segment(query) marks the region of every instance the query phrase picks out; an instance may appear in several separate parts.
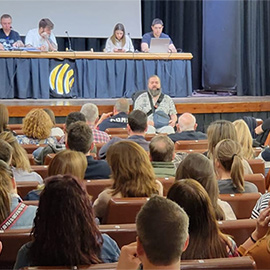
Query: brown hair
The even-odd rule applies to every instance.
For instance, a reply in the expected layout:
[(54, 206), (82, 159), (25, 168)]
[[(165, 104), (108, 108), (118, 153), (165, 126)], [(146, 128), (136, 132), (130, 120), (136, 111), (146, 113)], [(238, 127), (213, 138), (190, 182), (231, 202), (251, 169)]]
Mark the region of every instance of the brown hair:
[(208, 158), (202, 154), (198, 153), (190, 153), (179, 165), (176, 172), (175, 181), (187, 178), (191, 178), (199, 182), (205, 189), (209, 196), (211, 201), (214, 208), (215, 214), (217, 220), (221, 220), (225, 219), (225, 215), (222, 209), (218, 204), (218, 197), (219, 191), (215, 173), (212, 162)]
[(2, 132), (0, 135), (0, 139), (4, 140), (8, 143), (9, 143), (12, 148), (13, 148), (12, 163), (11, 161), (12, 166), (13, 166), (19, 169), (30, 172), (31, 166), (30, 168), (30, 163), (28, 158), (26, 150), (21, 146), (11, 132)]
[(32, 109), (25, 117), (23, 120), (23, 129), (22, 127), (23, 132), (27, 137), (32, 138), (39, 139), (39, 140), (48, 138), (51, 132), (51, 128), (53, 127), (53, 124), (48, 114), (42, 109)]
[(12, 156), (13, 150), (11, 146), (6, 141), (2, 139), (0, 139), (0, 160), (2, 160), (7, 163), (9, 163)]
[(81, 180), (83, 180), (87, 166), (87, 162), (86, 157), (82, 152), (73, 151), (68, 149), (57, 153), (50, 163), (48, 170), (48, 175), (51, 176), (59, 174), (63, 175), (66, 174), (70, 174), (76, 177)]
[(112, 176), (111, 176), (114, 181), (113, 188), (114, 189), (113, 194), (114, 195), (120, 192), (123, 197), (149, 197), (153, 194), (158, 194), (158, 187), (155, 179), (155, 175), (151, 164), (148, 156), (146, 152), (141, 146), (136, 143), (132, 141), (120, 141), (110, 146), (107, 153), (107, 161), (111, 168), (112, 172)]
[(51, 20), (47, 18), (44, 18), (40, 20), (39, 23), (39, 28), (48, 28), (52, 30), (54, 27), (54, 25)]
[(9, 115), (8, 110), (6, 106), (7, 105), (1, 104), (0, 105), (0, 132), (6, 131), (9, 120)]
[(220, 163), (223, 167), (225, 171), (230, 172), (231, 177), (232, 181), (238, 192), (243, 192), (245, 191), (244, 186), (244, 169), (242, 161), (242, 156), (241, 147), (239, 143), (229, 139), (227, 139), (220, 141), (216, 146), (214, 152), (214, 160), (216, 160), (220, 162)]
[(49, 108), (44, 108), (43, 110), (49, 115), (54, 126), (55, 126), (56, 123), (55, 118), (54, 112)]
[(229, 245), (227, 237), (221, 233), (218, 227), (213, 207), (209, 197), (205, 190), (200, 183), (192, 179), (184, 179), (174, 183), (174, 184), (169, 191), (167, 197), (175, 202), (184, 209), (189, 217), (189, 244), (185, 252), (183, 252), (181, 259), (186, 260), (220, 258), (228, 257), (228, 253), (226, 249), (226, 243)]
[(117, 39), (115, 35), (115, 33), (118, 29), (119, 30), (123, 32), (123, 37), (121, 38), (121, 42), (122, 46), (124, 46), (126, 42), (125, 31), (124, 25), (121, 23), (117, 23), (114, 28), (113, 33), (113, 34), (110, 38), (113, 44), (116, 45), (116, 41)]

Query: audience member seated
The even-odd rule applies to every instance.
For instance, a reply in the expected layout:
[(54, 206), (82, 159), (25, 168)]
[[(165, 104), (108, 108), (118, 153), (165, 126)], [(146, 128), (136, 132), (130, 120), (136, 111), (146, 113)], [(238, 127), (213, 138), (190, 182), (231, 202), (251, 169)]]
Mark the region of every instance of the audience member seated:
[[(146, 270), (159, 269), (163, 269), (180, 270), (180, 260), (182, 252), (188, 247), (188, 217), (184, 210), (172, 201), (159, 196), (154, 196), (144, 205), (138, 214), (136, 221), (137, 234), (138, 234), (137, 240), (138, 241), (122, 247), (117, 267), (117, 269), (142, 269)], [(141, 263), (143, 265), (139, 267)]]
[(175, 182), (168, 192), (167, 198), (175, 202), (184, 209), (189, 217), (189, 244), (187, 248), (183, 253), (181, 258), (182, 260), (205, 259), (215, 258), (234, 257), (238, 257), (237, 247), (234, 241), (228, 235), (223, 235), (219, 229), (216, 219), (214, 209), (210, 199), (204, 188), (196, 181), (192, 179), (182, 179), (182, 180)]
[(252, 256), (256, 263), (256, 268), (262, 270), (266, 269), (270, 269), (270, 263), (269, 265), (270, 257), (270, 251), (269, 247), (270, 239), (270, 231), (269, 227), (270, 217), (270, 206), (266, 207), (260, 214), (257, 220), (257, 225), (255, 230), (246, 241), (246, 242), (241, 245), (238, 250), (241, 255), (246, 256)]
[(50, 136), (61, 137), (64, 135), (64, 131), (60, 128), (59, 127), (55, 127), (56, 124), (54, 112), (50, 109), (48, 108), (44, 108), (46, 109), (43, 109), (50, 117), (53, 124), (53, 126), (51, 130)]
[(90, 199), (83, 186), (77, 179), (70, 175), (58, 175), (46, 179), (45, 183), (45, 187), (41, 194), (37, 215), (34, 221), (34, 226), (32, 231), (33, 241), (22, 246), (18, 253), (14, 269), (18, 269), (29, 266), (69, 266), (90, 265), (103, 262), (104, 263), (117, 262), (119, 254), (119, 249), (115, 241), (105, 234), (101, 235), (95, 222), (91, 203)]
[[(225, 120), (216, 120), (210, 124), (207, 130), (208, 144), (208, 149), (207, 156), (211, 159), (213, 159), (213, 153), (216, 146), (220, 141), (226, 139), (230, 139), (236, 142), (238, 142), (237, 135), (235, 127), (232, 123), (232, 122)], [(247, 161), (244, 159), (241, 161), (243, 162), (244, 170), (244, 174), (253, 174), (253, 172), (250, 166)]]
[[(128, 116), (128, 123), (127, 125), (128, 137), (126, 140), (134, 141), (135, 142), (141, 146), (147, 151), (149, 151), (149, 142), (145, 140), (145, 135), (147, 128), (147, 115), (143, 112), (139, 110), (133, 110)], [(117, 142), (122, 140), (122, 139), (118, 137), (114, 137), (106, 144), (100, 149), (99, 153), (99, 157), (103, 159), (106, 158), (106, 154), (110, 146)]]
[[(9, 113), (7, 108), (6, 105), (2, 104), (0, 104), (0, 133), (4, 131), (10, 131), (7, 126), (8, 126), (9, 120)], [(14, 135), (16, 135), (15, 132), (11, 131)]]
[(174, 163), (171, 161), (174, 159), (175, 153), (174, 148), (174, 144), (170, 138), (166, 135), (158, 135), (154, 137), (153, 137), (149, 145), (150, 154), (150, 158), (156, 177), (168, 177), (175, 176), (175, 170)]
[(163, 187), (161, 183), (155, 179), (155, 175), (148, 156), (144, 149), (136, 143), (131, 141), (120, 141), (111, 146), (110, 147), (107, 154), (107, 159), (112, 171), (111, 177), (114, 182), (111, 188), (107, 189), (100, 193), (94, 204), (94, 209), (97, 217), (101, 219), (104, 217), (109, 202), (111, 198), (134, 197), (149, 197), (153, 194), (163, 194)]
[(29, 30), (25, 38), (25, 46), (29, 47), (33, 47), (42, 51), (57, 51), (57, 47), (58, 47), (56, 39), (52, 31), (54, 27), (54, 25), (51, 21), (51, 20), (47, 18), (44, 18), (39, 21), (39, 27), (34, 29)]
[(240, 119), (233, 122), (234, 127), (235, 125), (238, 141), (242, 148), (242, 150), (243, 158), (247, 159), (251, 159), (255, 158), (255, 154), (252, 145), (252, 140), (253, 140), (248, 126), (244, 120)]
[(184, 113), (179, 117), (177, 127), (177, 132), (174, 134), (170, 134), (168, 135), (173, 142), (175, 142), (179, 140), (203, 140), (207, 139), (207, 135), (199, 131), (195, 131), (198, 125), (196, 122), (196, 120), (195, 116), (190, 113)]
[(202, 154), (198, 153), (190, 153), (180, 164), (177, 169), (176, 173), (175, 180), (179, 180), (187, 178), (193, 179), (199, 182), (205, 189), (210, 199), (215, 211), (215, 216), (217, 220), (235, 220), (236, 217), (231, 207), (227, 202), (223, 201), (218, 198), (219, 193), (218, 186), (215, 173), (212, 162), (206, 157)]
[(264, 145), (265, 142), (269, 133), (270, 129), (270, 118), (267, 118), (263, 123), (255, 128), (255, 132), (258, 136), (257, 135), (256, 140), (259, 144), (260, 145)]
[(101, 118), (99, 119), (97, 128), (102, 131), (104, 131), (108, 128), (125, 128), (127, 127), (128, 119), (129, 107), (130, 107), (128, 99), (124, 98), (122, 98), (117, 100), (114, 106), (113, 111), (106, 114), (102, 114)]
[(268, 192), (262, 195), (261, 196), (258, 200), (254, 208), (253, 209), (251, 216), (252, 219), (257, 219), (259, 216), (262, 210), (263, 210), (268, 207), (268, 206), (270, 199), (270, 193), (268, 190)]
[[(56, 154), (50, 163), (48, 167), (48, 177), (60, 174), (61, 175), (68, 174), (72, 175), (76, 177), (80, 180), (83, 181), (85, 173), (87, 166), (87, 161), (85, 156), (83, 153), (66, 149)], [(40, 194), (41, 192), (44, 188), (44, 184), (38, 187), (38, 189), (30, 191), (24, 199), (27, 200), (39, 200)]]
[(95, 104), (89, 103), (82, 105), (80, 112), (85, 115), (86, 121), (89, 126), (92, 130), (93, 134), (93, 139), (94, 143), (105, 143), (109, 141), (110, 139), (109, 135), (105, 132), (101, 131), (97, 129), (96, 128), (97, 125), (99, 120), (99, 113), (98, 108)]
[(67, 136), (67, 148), (77, 151), (81, 152), (86, 155), (87, 161), (87, 168), (85, 172), (85, 177), (83, 178), (88, 180), (95, 179), (105, 179), (110, 178), (111, 171), (109, 166), (107, 162), (103, 160), (94, 160), (93, 156), (90, 155), (90, 151), (94, 147), (92, 130), (90, 128), (87, 123), (80, 121), (71, 124), (67, 131), (68, 135)]
[(1, 207), (0, 216), (0, 230), (15, 229), (28, 229), (32, 227), (37, 208), (36, 206), (28, 206), (23, 203), (21, 199), (16, 192), (16, 184), (12, 174), (12, 172), (8, 164), (12, 157), (12, 147), (6, 142), (1, 140), (0, 155), (0, 203)]
[(23, 126), (22, 128), (24, 135), (19, 135), (16, 137), (20, 145), (21, 144), (56, 144), (57, 142), (56, 138), (50, 136), (51, 129), (53, 126), (53, 124), (48, 114), (42, 109), (32, 109), (25, 117), (23, 120)]
[(217, 175), (218, 180), (218, 184), (219, 190), (221, 194), (242, 193), (249, 193), (258, 192), (257, 186), (250, 182), (244, 180), (244, 170), (241, 146), (238, 142), (228, 139), (226, 139), (221, 141), (216, 145), (213, 158)]
[(129, 36), (125, 34), (125, 28), (123, 24), (121, 23), (117, 23), (114, 28), (113, 33), (113, 35), (109, 38), (107, 39), (105, 49), (106, 52), (134, 52), (134, 48), (132, 42), (132, 41)]
[(36, 181), (40, 183), (40, 184), (44, 183), (42, 178), (38, 173), (34, 172), (30, 172), (31, 168), (29, 160), (26, 152), (23, 148), (18, 142), (11, 132), (5, 132), (7, 131), (0, 133), (0, 138), (10, 144), (10, 145), (13, 149), (13, 151), (11, 163), (13, 175), (16, 182), (21, 181)]

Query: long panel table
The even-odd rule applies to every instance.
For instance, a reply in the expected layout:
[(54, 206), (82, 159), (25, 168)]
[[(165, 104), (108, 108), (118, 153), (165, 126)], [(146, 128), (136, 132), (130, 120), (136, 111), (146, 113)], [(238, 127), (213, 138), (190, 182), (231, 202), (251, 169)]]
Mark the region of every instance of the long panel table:
[(134, 92), (146, 89), (148, 79), (151, 75), (156, 74), (161, 78), (163, 92), (173, 97), (185, 97), (192, 94), (192, 82), (191, 65), (192, 53), (161, 53), (157, 54), (141, 53), (105, 53), (83, 52), (48, 52), (4, 51), (0, 53), (0, 98), (4, 99), (21, 98), (47, 99), (52, 97), (63, 98), (61, 97), (80, 98), (108, 98), (131, 97)]

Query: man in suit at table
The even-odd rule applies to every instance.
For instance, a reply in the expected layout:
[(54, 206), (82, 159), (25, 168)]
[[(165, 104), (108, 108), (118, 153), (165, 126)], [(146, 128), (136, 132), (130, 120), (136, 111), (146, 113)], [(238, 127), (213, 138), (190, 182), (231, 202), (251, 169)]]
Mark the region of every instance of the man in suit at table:
[(170, 139), (174, 142), (178, 141), (179, 140), (204, 140), (208, 139), (206, 134), (199, 131), (196, 131), (197, 125), (195, 116), (190, 113), (184, 113), (179, 117), (177, 127), (177, 132), (174, 134), (170, 134), (168, 135)]

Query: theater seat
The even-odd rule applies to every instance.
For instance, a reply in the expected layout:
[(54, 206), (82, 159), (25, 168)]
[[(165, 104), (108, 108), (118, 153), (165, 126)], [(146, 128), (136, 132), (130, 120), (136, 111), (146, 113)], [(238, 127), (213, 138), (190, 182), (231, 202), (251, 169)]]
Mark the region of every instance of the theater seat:
[(174, 183), (175, 181), (175, 177), (159, 177), (155, 179), (159, 180), (162, 183), (163, 187), (163, 196), (167, 196), (167, 194), (170, 188)]
[(252, 219), (239, 219), (237, 220), (230, 220), (218, 221), (218, 225), (221, 231), (225, 234), (232, 236), (237, 245), (238, 246), (239, 246), (245, 242), (249, 237), (256, 227), (256, 220)]
[(96, 180), (86, 180), (84, 181), (86, 188), (87, 191), (89, 195), (91, 195), (92, 202), (94, 202), (97, 198), (100, 193), (107, 188), (112, 186), (113, 182), (113, 180), (109, 179), (100, 179)]
[(175, 142), (175, 150), (187, 150), (194, 149), (192, 150), (199, 149), (207, 149), (208, 147), (208, 140), (180, 140)]
[(35, 171), (37, 173), (44, 179), (48, 177), (48, 166), (42, 165), (32, 165), (31, 167), (31, 171)]
[(34, 150), (35, 150), (40, 147), (44, 147), (47, 145), (45, 144), (36, 145), (34, 144), (21, 144), (21, 146), (25, 149), (28, 154), (32, 154)]
[(263, 160), (259, 159), (251, 159), (247, 160), (254, 174), (256, 173), (260, 173), (264, 175), (265, 173), (265, 165)]
[(22, 199), (23, 198), (29, 193), (27, 192), (29, 192), (35, 189), (37, 189), (39, 183), (36, 181), (17, 181), (16, 184), (18, 193)]
[(246, 219), (250, 218), (251, 214), (252, 211), (257, 201), (260, 197), (260, 193), (243, 193), (241, 194), (219, 194), (219, 198), (224, 201), (227, 201), (231, 206), (238, 220), (239, 219)]
[(103, 224), (120, 224), (135, 223), (136, 216), (139, 211), (143, 205), (147, 202), (148, 198), (146, 197), (139, 197), (135, 198), (133, 197), (131, 198), (112, 198), (109, 203), (108, 206), (105, 216), (102, 221)]
[(246, 181), (251, 182), (257, 186), (259, 192), (263, 194), (266, 192), (265, 178), (263, 174), (259, 173), (254, 174), (246, 175), (244, 177), (245, 182)]
[(127, 128), (107, 128), (105, 131), (106, 133), (110, 135), (121, 134), (125, 134), (127, 135), (128, 133)]

